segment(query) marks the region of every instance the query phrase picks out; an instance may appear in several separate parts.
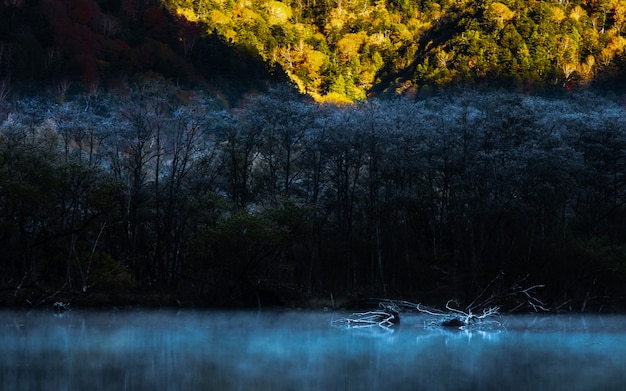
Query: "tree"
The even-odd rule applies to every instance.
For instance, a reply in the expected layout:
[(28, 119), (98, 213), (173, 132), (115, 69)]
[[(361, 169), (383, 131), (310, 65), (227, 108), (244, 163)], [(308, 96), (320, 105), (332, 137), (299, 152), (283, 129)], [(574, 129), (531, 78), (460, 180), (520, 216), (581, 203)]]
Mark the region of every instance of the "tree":
[(288, 199), (294, 194), (302, 194), (302, 189), (295, 185), (301, 182), (302, 158), (308, 146), (304, 137), (313, 123), (312, 106), (294, 93), (284, 89), (272, 89), (265, 95), (251, 97), (246, 101), (243, 115), (250, 118), (254, 118), (259, 130), (259, 164), (257, 172), (263, 183), (262, 189), (273, 203), (281, 199)]
[[(171, 113), (171, 126), (166, 129), (162, 171), (163, 185), (161, 200), (163, 206), (158, 209), (158, 249), (160, 269), (163, 278), (169, 286), (177, 286), (183, 271), (187, 269), (185, 264), (191, 251), (189, 226), (193, 219), (191, 201), (197, 195), (215, 191), (217, 160), (216, 143), (211, 140), (208, 132), (214, 130), (210, 124), (216, 115), (213, 103), (200, 93), (190, 93)], [(195, 174), (201, 178), (194, 178)]]
[(343, 257), (346, 261), (348, 267), (346, 271), (344, 284), (353, 290), (357, 289), (359, 282), (358, 265), (352, 247), (354, 238), (355, 218), (355, 211), (357, 204), (357, 187), (362, 173), (365, 156), (365, 151), (363, 147), (364, 138), (363, 129), (360, 125), (363, 121), (362, 114), (356, 107), (348, 107), (341, 109), (330, 109), (330, 124), (325, 145), (328, 157), (328, 164), (326, 168), (328, 177), (328, 185), (333, 196), (327, 199), (329, 205), (334, 212), (332, 218), (342, 243)]
[(224, 139), (223, 156), (224, 161), (223, 165), (225, 172), (224, 180), (225, 182), (224, 186), (232, 203), (238, 208), (245, 208), (250, 202), (254, 201), (252, 189), (251, 176), (253, 165), (257, 157), (257, 153), (259, 130), (252, 118), (247, 118), (243, 116), (239, 116), (235, 114), (226, 114), (223, 118), (223, 135)]
[[(52, 190), (58, 189), (60, 178), (56, 169), (60, 164), (57, 149), (59, 141), (50, 124), (41, 124), (26, 111), (42, 102), (34, 102), (22, 102), (24, 111), (21, 115), (14, 114), (2, 123), (0, 130), (0, 210), (2, 210), (2, 230), (0, 236), (4, 255), (2, 264), (3, 274), (2, 283), (14, 286), (28, 285), (35, 281), (49, 276), (49, 268), (54, 268), (44, 256), (52, 241), (61, 235), (61, 229), (57, 222), (65, 216), (60, 215), (56, 202), (60, 201)], [(39, 111), (34, 115), (42, 115)]]

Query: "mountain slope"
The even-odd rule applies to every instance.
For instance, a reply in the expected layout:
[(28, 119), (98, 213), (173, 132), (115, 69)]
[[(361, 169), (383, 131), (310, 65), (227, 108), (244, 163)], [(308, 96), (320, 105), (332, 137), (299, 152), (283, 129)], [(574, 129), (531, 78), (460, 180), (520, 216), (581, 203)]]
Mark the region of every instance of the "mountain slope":
[(0, 7), (0, 85), (15, 92), (29, 90), (40, 91), (42, 86), (61, 96), (69, 88), (95, 91), (104, 88), (121, 88), (140, 73), (157, 73), (179, 83), (197, 85), (217, 91), (231, 101), (236, 101), (243, 94), (253, 89), (263, 88), (268, 80), (282, 80), (281, 74), (271, 75), (266, 65), (257, 53), (248, 50), (239, 45), (228, 45), (217, 36), (204, 34), (200, 27), (168, 12), (158, 0), (49, 0), (27, 1), (16, 0), (4, 2)]
[(66, 80), (93, 90), (101, 86), (114, 87), (124, 83), (138, 73), (155, 72), (178, 82), (199, 84), (222, 92), (232, 102), (250, 89), (262, 89), (269, 82), (288, 79), (302, 92), (321, 100), (350, 101), (363, 99), (369, 94), (383, 95), (414, 94), (450, 84), (473, 85), (493, 85), (532, 92), (550, 89), (569, 89), (592, 84), (623, 89), (626, 64), (624, 31), (626, 27), (626, 0), (517, 1), (433, 0), (212, 0), (10, 0), (0, 5), (0, 84), (21, 88), (33, 82), (66, 85)]
[(165, 0), (165, 5), (174, 13), (201, 24), (206, 30), (230, 42), (244, 45), (257, 52), (268, 63), (282, 68), (299, 89), (316, 97), (336, 95), (359, 100), (369, 92), (411, 93), (423, 88), (454, 83), (496, 83), (523, 89), (542, 89), (554, 86), (571, 88), (623, 74), (625, 39), (621, 34), (626, 26), (626, 0), (577, 0), (566, 2), (540, 1), (438, 1), (426, 0), (414, 3), (407, 0), (318, 0), (285, 2), (254, 0), (227, 1), (205, 0), (191, 2), (186, 0)]

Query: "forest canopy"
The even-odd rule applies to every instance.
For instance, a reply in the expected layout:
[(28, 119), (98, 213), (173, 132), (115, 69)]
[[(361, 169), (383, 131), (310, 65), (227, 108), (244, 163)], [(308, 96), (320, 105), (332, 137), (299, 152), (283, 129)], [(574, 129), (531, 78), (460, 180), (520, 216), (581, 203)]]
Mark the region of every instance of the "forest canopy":
[(197, 23), (210, 33), (218, 35), (230, 43), (244, 45), (260, 55), (268, 64), (281, 67), (300, 91), (316, 98), (359, 100), (371, 92), (404, 93), (413, 94), (421, 90), (449, 84), (497, 84), (528, 91), (542, 90), (555, 86), (571, 88), (597, 80), (611, 79), (623, 74), (625, 39), (622, 35), (626, 24), (626, 0), (516, 1), (425, 0), (416, 2), (401, 0), (288, 0), (283, 2), (258, 0), (225, 1), (203, 0), (198, 1), (166, 0), (165, 4), (177, 14)]
[(425, 95), (444, 86), (463, 85), (501, 87), (527, 93), (541, 93), (584, 88), (591, 85), (623, 91), (626, 61), (624, 30), (626, 22), (626, 0), (516, 1), (425, 0), (421, 1), (395, 0), (161, 0), (43, 0), (33, 1), (11, 0), (0, 5), (0, 81), (19, 90), (30, 81), (59, 83), (67, 80), (81, 85), (86, 89), (118, 88), (140, 73), (153, 72), (181, 83), (203, 87), (221, 93), (232, 104), (248, 91), (264, 89), (268, 81), (289, 80), (296, 89), (321, 101), (348, 102), (364, 99), (368, 96)]
[(267, 304), (261, 293), (285, 304), (286, 298), (374, 295), (432, 300), (454, 297), (471, 299), (486, 288), (505, 291), (520, 280), (545, 285), (540, 297), (551, 307), (581, 310), (619, 304), (624, 294), (626, 248), (625, 209), (626, 119), (622, 105), (589, 93), (554, 99), (464, 90), (442, 93), (425, 100), (369, 100), (345, 107), (318, 103), (287, 88), (273, 88), (266, 94), (249, 94), (237, 108), (227, 110), (203, 92), (178, 88), (164, 80), (145, 79), (135, 82), (128, 94), (73, 95), (61, 103), (50, 97), (21, 98), (0, 124), (0, 284), (11, 288), (9, 298), (20, 301), (29, 287), (52, 291), (118, 295), (137, 289), (185, 293), (206, 305)]

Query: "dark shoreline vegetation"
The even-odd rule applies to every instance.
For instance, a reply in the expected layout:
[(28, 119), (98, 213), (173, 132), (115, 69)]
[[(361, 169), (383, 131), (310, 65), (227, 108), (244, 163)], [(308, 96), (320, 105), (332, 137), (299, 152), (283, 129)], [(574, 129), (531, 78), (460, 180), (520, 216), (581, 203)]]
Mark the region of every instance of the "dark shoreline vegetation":
[(540, 285), (532, 297), (554, 311), (624, 311), (626, 288), (626, 177), (626, 115), (621, 103), (586, 91), (556, 99), (465, 89), (441, 92), (427, 99), (370, 100), (342, 106), (316, 103), (286, 87), (273, 87), (267, 93), (247, 95), (236, 108), (224, 109), (219, 102), (200, 91), (180, 88), (160, 78), (137, 79), (124, 93), (75, 94), (62, 97), (34, 96), (3, 103), (0, 130), (0, 299), (3, 305), (42, 307), (61, 300), (75, 306), (116, 305), (236, 307), (249, 306), (342, 306), (370, 297), (398, 298), (438, 306), (455, 297), (463, 307), (480, 296), (499, 298), (498, 307), (532, 310), (524, 301), (523, 288)]

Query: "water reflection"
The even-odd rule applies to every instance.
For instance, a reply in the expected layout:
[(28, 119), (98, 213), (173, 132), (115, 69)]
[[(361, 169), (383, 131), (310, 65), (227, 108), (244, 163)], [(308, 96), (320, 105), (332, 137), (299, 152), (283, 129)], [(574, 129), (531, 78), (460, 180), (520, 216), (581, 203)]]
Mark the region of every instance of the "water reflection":
[(70, 312), (62, 317), (54, 317), (52, 312), (0, 312), (0, 390), (378, 390), (557, 390), (622, 389), (626, 376), (626, 317), (506, 317), (503, 321), (504, 328), (496, 330), (453, 330), (426, 328), (424, 317), (404, 318), (401, 326), (390, 329), (337, 329), (330, 324), (342, 314), (307, 312), (226, 312), (196, 311)]

